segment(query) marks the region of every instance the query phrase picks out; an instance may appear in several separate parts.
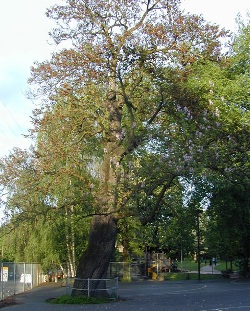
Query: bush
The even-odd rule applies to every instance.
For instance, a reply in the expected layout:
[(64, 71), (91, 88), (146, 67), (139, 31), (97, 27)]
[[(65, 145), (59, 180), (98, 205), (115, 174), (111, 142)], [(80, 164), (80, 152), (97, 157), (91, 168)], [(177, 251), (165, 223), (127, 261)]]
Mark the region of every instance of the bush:
[[(164, 279), (167, 281), (175, 281), (192, 280), (197, 280), (198, 278), (198, 274), (196, 273), (173, 273), (172, 272), (164, 274)], [(213, 274), (200, 274), (201, 280), (213, 279), (217, 279), (221, 278), (221, 275)]]
[(230, 269), (225, 270), (221, 271), (223, 279), (224, 278), (230, 278), (230, 274), (231, 274), (234, 272)]
[(57, 298), (49, 300), (48, 302), (52, 304), (100, 304), (110, 302), (110, 300), (106, 298), (99, 298), (83, 296), (79, 296), (73, 297), (69, 295), (64, 295)]

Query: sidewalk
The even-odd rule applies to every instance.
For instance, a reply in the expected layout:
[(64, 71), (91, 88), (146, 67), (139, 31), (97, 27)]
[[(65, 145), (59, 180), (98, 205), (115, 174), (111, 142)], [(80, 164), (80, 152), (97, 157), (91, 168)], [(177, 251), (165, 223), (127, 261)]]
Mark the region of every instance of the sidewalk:
[(221, 271), (217, 270), (216, 271), (216, 266), (214, 265), (205, 265), (207, 266), (202, 266), (201, 269), (201, 274), (221, 274)]
[(60, 310), (60, 305), (55, 305), (55, 308), (47, 302), (50, 299), (58, 297), (66, 294), (67, 288), (59, 283), (45, 283), (41, 285), (23, 293), (18, 294), (12, 297), (7, 298), (8, 305), (0, 306), (0, 310), (18, 310), (22, 311), (33, 310), (37, 311), (54, 310)]

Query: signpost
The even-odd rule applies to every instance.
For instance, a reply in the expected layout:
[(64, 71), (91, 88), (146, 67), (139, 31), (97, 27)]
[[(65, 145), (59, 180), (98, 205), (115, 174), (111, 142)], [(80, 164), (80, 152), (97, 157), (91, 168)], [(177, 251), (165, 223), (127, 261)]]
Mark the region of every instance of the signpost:
[(1, 270), (1, 301), (4, 297), (4, 282), (7, 282), (8, 280), (8, 267), (3, 267), (2, 265)]
[(2, 267), (1, 274), (1, 281), (3, 282), (7, 282), (8, 280), (8, 267)]

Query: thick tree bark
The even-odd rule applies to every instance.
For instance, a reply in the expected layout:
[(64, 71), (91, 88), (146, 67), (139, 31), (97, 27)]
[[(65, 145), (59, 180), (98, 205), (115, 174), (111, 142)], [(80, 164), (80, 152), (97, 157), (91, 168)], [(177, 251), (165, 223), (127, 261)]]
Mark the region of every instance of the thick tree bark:
[[(103, 134), (104, 140), (103, 161), (100, 170), (100, 180), (98, 192), (96, 198), (95, 207), (99, 210), (99, 215), (95, 215), (92, 220), (89, 236), (88, 247), (81, 257), (78, 265), (72, 295), (82, 295), (86, 291), (78, 290), (87, 288), (88, 283), (78, 279), (102, 279), (106, 277), (110, 260), (115, 247), (117, 232), (117, 220), (114, 216), (117, 209), (117, 196), (116, 189), (119, 178), (119, 168), (121, 157), (124, 152), (121, 142), (121, 134), (122, 130), (121, 123), (121, 117), (123, 100), (117, 95), (116, 88), (116, 66), (117, 60), (111, 61), (110, 88), (107, 94), (106, 108), (109, 116), (107, 124)], [(106, 285), (101, 281), (96, 281), (93, 287), (99, 289)], [(104, 296), (106, 292), (99, 290), (98, 293)]]
[[(86, 294), (86, 291), (78, 290), (77, 289), (87, 289), (87, 282), (81, 281), (77, 279), (102, 279), (106, 277), (107, 272), (111, 256), (114, 251), (117, 233), (117, 226), (116, 219), (111, 215), (97, 215), (93, 217), (91, 225), (88, 246), (86, 250), (81, 257), (78, 266), (76, 274), (76, 279), (73, 286), (75, 289), (73, 289), (72, 294), (74, 296)], [(95, 282), (94, 287), (96, 288), (103, 287), (103, 282)], [(101, 291), (98, 293), (104, 295), (105, 293)]]

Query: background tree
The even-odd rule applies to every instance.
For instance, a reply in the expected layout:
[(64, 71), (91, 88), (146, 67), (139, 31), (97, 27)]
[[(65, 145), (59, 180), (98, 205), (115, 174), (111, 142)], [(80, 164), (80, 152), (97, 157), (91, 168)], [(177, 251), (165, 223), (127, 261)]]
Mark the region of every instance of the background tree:
[(250, 232), (249, 197), (247, 189), (244, 185), (238, 185), (233, 184), (221, 187), (215, 192), (208, 211), (210, 223), (208, 226), (208, 245), (209, 249), (214, 251), (215, 254), (228, 261), (232, 261), (232, 259), (237, 258), (242, 260), (242, 265), (241, 269), (245, 273), (249, 271), (248, 261), (250, 254), (249, 246), (250, 236)]
[(212, 174), (209, 179), (214, 186), (212, 190), (211, 206), (208, 210), (209, 219), (208, 228), (208, 240), (209, 248), (222, 257), (231, 260), (236, 257), (244, 258), (244, 263), (243, 270), (247, 271), (249, 268), (247, 263), (249, 255), (248, 247), (245, 243), (249, 244), (249, 201), (247, 193), (249, 188), (249, 144), (248, 140), (249, 132), (249, 92), (250, 88), (249, 71), (250, 67), (248, 61), (250, 56), (249, 39), (250, 41), (249, 22), (245, 24), (239, 19), (239, 28), (231, 47), (231, 56), (229, 60), (229, 65), (223, 73), (225, 78), (223, 83), (219, 83), (225, 104), (224, 112), (221, 115), (222, 122), (227, 125), (224, 129), (224, 157), (224, 166), (220, 165), (216, 175)]
[(45, 271), (51, 270), (52, 262), (54, 267), (59, 267), (64, 270), (64, 273), (74, 276), (77, 264), (76, 259), (85, 247), (87, 239), (85, 235), (89, 229), (89, 222), (84, 216), (82, 212), (82, 208), (77, 205), (77, 190), (74, 194), (76, 198), (74, 202), (72, 200), (72, 192), (69, 194), (62, 181), (59, 188), (55, 182), (52, 192), (50, 178), (54, 179), (54, 175), (48, 177), (48, 173), (42, 174), (32, 152), (24, 151), (17, 149), (7, 157), (1, 160), (1, 174), (0, 178), (4, 193), (5, 202), (1, 203), (5, 205), (6, 217), (6, 223), (1, 227), (2, 236), (1, 240), (3, 246), (6, 259), (24, 262), (41, 262), (44, 270)]

